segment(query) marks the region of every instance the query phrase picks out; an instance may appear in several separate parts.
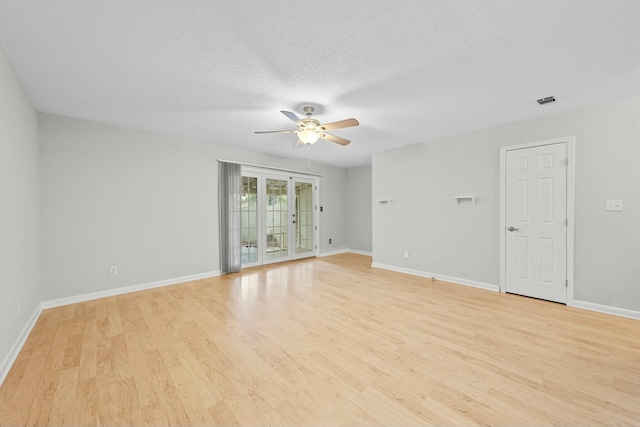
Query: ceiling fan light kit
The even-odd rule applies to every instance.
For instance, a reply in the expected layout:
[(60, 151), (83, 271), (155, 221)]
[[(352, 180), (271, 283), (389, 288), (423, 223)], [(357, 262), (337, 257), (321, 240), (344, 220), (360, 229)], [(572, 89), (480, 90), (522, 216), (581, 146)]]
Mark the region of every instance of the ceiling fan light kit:
[(313, 130), (305, 130), (298, 133), (298, 135), (299, 139), (305, 144), (314, 144), (320, 138), (320, 134), (319, 134)]
[(297, 134), (298, 140), (293, 147), (299, 147), (306, 144), (313, 144), (320, 139), (327, 140), (338, 144), (344, 146), (348, 145), (352, 141), (326, 133), (327, 130), (331, 130), (344, 128), (358, 126), (359, 122), (354, 118), (343, 120), (322, 125), (317, 119), (311, 117), (314, 111), (314, 107), (304, 107), (303, 110), (307, 117), (301, 119), (292, 112), (282, 110), (281, 112), (298, 126), (298, 130), (266, 131), (257, 131), (256, 134), (271, 133), (286, 133)]

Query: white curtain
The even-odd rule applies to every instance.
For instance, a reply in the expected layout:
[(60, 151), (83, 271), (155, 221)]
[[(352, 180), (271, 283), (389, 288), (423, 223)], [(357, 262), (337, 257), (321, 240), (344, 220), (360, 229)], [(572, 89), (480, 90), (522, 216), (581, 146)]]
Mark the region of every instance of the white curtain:
[(219, 189), (218, 193), (220, 245), (220, 268), (222, 274), (240, 271), (241, 267), (241, 206), (242, 184), (242, 166), (238, 164), (223, 162), (219, 162)]

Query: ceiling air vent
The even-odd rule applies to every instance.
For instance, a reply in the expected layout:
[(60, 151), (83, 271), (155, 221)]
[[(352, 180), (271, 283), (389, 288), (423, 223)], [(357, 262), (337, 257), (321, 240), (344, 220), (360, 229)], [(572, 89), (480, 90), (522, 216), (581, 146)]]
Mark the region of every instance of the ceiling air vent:
[(537, 100), (537, 103), (541, 105), (542, 105), (554, 102), (556, 101), (556, 98), (554, 96), (551, 96), (543, 98)]

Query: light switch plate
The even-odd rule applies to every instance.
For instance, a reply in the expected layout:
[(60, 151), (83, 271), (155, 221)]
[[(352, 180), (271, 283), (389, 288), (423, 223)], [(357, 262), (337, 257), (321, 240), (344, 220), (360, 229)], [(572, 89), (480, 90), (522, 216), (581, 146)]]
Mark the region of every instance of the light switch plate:
[(623, 201), (621, 200), (607, 200), (605, 210), (608, 211), (622, 211), (623, 209)]

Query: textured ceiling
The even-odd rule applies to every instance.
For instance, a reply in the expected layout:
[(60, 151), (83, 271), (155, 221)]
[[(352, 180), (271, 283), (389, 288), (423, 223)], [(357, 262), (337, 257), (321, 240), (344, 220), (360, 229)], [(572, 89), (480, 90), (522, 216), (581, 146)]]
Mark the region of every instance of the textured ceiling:
[[(39, 111), (242, 147), (279, 156), (307, 158), (307, 149), (293, 149), (294, 135), (254, 135), (255, 130), (296, 129), (278, 110), (290, 110), (302, 116), (302, 106), (315, 105), (321, 123), (356, 117), (361, 126), (332, 132), (353, 142), (346, 148), (321, 140), (311, 150), (312, 161), (346, 167), (369, 163), (373, 152), (511, 122), (553, 114), (616, 99), (640, 95), (640, 0), (546, 0), (342, 1), (294, 2), (281, 0), (228, 2), (205, 0), (0, 0), (0, 43)], [(559, 101), (540, 107), (534, 100), (553, 94)]]

